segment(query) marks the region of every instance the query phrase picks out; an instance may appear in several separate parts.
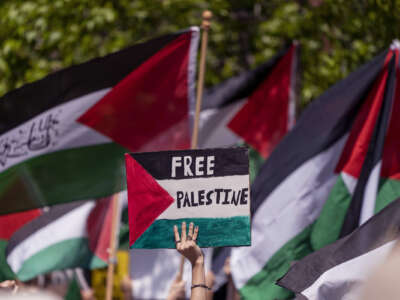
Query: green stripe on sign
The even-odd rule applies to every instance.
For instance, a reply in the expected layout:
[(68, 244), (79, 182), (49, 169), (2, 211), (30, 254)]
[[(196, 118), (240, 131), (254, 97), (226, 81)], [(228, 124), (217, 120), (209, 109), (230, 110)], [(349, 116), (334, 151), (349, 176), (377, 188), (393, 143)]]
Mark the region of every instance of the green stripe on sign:
[[(206, 244), (208, 247), (217, 247), (229, 245), (251, 245), (250, 226), (250, 216), (235, 216), (237, 217), (223, 218), (187, 218), (171, 220), (169, 219), (160, 219), (155, 221), (138, 239), (130, 248), (143, 248), (147, 249), (164, 248), (175, 248), (173, 229), (173, 225), (178, 225), (180, 233), (182, 221), (188, 223), (193, 222), (195, 226), (199, 226), (199, 234), (197, 240), (198, 245), (203, 248)], [(222, 238), (221, 232), (225, 232), (230, 233), (223, 236)]]
[(342, 226), (351, 201), (352, 196), (343, 180), (341, 175), (339, 175), (335, 184), (331, 191), (327, 200), (324, 205), (319, 217), (314, 226), (311, 235), (311, 243), (315, 251), (335, 241), (339, 238)]
[(284, 275), (288, 270), (292, 261), (299, 260), (313, 251), (310, 244), (310, 236), (312, 225), (308, 225), (304, 230), (289, 241), (272, 256), (259, 272), (249, 279), (249, 280), (239, 291), (243, 300), (249, 299), (254, 300), (264, 300), (287, 299), (292, 298), (293, 294), (289, 291), (276, 285), (276, 281)]
[(17, 277), (22, 281), (30, 280), (38, 275), (46, 273), (55, 270), (60, 270), (68, 268), (74, 268), (79, 267), (87, 269), (92, 269), (105, 267), (107, 264), (95, 255), (88, 247), (89, 242), (87, 238), (75, 238), (73, 239), (69, 239), (52, 245), (42, 250), (25, 260), (21, 268), (17, 273)]
[(84, 200), (108, 196), (123, 189), (125, 184), (124, 158), (125, 148), (113, 143), (102, 144), (58, 151), (30, 159), (5, 171), (0, 174), (0, 214), (8, 213), (79, 200)]

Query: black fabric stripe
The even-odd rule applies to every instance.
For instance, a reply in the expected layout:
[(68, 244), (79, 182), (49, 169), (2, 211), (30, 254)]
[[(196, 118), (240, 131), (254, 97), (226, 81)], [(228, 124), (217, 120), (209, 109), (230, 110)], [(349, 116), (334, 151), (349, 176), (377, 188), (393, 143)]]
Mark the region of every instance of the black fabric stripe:
[(270, 193), (287, 177), (305, 162), (321, 152), (329, 148), (345, 134), (349, 131), (350, 127), (355, 119), (356, 113), (369, 91), (372, 84), (378, 75), (383, 65), (388, 51), (386, 50), (371, 61), (367, 63), (351, 74), (346, 78), (333, 86), (329, 89), (317, 99), (312, 102), (303, 113), (292, 130), (287, 135), (271, 154), (269, 158), (260, 169), (260, 171), (252, 186), (252, 204), (251, 209), (253, 214)]
[[(167, 151), (143, 153), (134, 153), (130, 154), (149, 174), (157, 180), (170, 179), (182, 179), (201, 178), (236, 175), (244, 175), (249, 174), (248, 148), (242, 147), (236, 147), (238, 148), (188, 150), (174, 151)], [(201, 156), (205, 157), (203, 170), (205, 171), (207, 156), (215, 156), (214, 162), (213, 175), (207, 175), (204, 171), (204, 175), (196, 176), (184, 176), (183, 167), (176, 168), (176, 177), (171, 177), (172, 161), (173, 156), (190, 156), (192, 160), (192, 171), (194, 168), (195, 157)]]
[(70, 203), (52, 206), (49, 210), (42, 215), (37, 218), (26, 224), (13, 234), (11, 238), (8, 242), (6, 250), (6, 257), (16, 247), (22, 242), (38, 231), (55, 221), (64, 215), (74, 210), (87, 203), (89, 201), (77, 201)]
[(245, 98), (252, 94), (265, 79), (278, 62), (288, 51), (289, 47), (286, 47), (267, 62), (263, 64), (251, 71), (243, 72), (239, 75), (231, 78), (217, 85), (206, 90), (204, 93), (202, 104), (202, 110), (213, 108), (219, 108), (230, 104)]
[(179, 33), (166, 35), (149, 41), (132, 46), (128, 48), (103, 57), (93, 59), (85, 63), (67, 68), (49, 75), (43, 79), (24, 86), (8, 93), (0, 99), (0, 135), (41, 113), (55, 106), (84, 95), (106, 88), (112, 87), (158, 51), (182, 34), (189, 31), (179, 32)]
[(374, 130), (362, 168), (355, 190), (341, 230), (340, 237), (342, 237), (350, 233), (357, 228), (359, 224), (361, 211), (366, 187), (369, 178), (374, 168), (379, 162), (381, 160), (386, 134), (390, 119), (390, 115), (393, 107), (396, 84), (396, 60), (395, 62), (396, 55), (393, 56), (389, 64), (388, 77), (387, 83), (385, 88), (383, 102)]
[(310, 286), (325, 272), (334, 267), (347, 261), (362, 255), (400, 237), (400, 198), (399, 198), (349, 235), (307, 256), (292, 266), (283, 278), (278, 281), (278, 285), (297, 293), (302, 292)]

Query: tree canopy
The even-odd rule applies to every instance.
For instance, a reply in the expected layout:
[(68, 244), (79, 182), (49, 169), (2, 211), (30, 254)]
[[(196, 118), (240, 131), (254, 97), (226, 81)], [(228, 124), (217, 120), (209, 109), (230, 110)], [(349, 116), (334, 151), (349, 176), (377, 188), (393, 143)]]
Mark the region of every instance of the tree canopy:
[(0, 5), (0, 96), (9, 91), (29, 82), (35, 81), (56, 70), (119, 50), (134, 43), (201, 23), (201, 14), (204, 9), (210, 9), (214, 14), (208, 52), (206, 82), (209, 86), (262, 63), (270, 58), (287, 42), (294, 39), (299, 40), (301, 47), (301, 102), (304, 106), (335, 82), (389, 46), (392, 40), (400, 36), (400, 0), (263, 0), (215, 0), (207, 2), (199, 0), (54, 0), (3, 0)]

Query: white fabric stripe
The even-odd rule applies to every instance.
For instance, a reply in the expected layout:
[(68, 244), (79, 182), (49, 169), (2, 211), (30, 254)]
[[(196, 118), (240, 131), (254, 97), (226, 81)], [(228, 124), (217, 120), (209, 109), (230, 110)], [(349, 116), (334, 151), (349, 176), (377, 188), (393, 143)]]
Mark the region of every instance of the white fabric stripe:
[(348, 190), (350, 195), (353, 195), (355, 188), (357, 184), (357, 178), (347, 173), (343, 172), (341, 172), (341, 175), (342, 179), (346, 186)]
[(305, 162), (282, 182), (259, 207), (252, 220), (252, 247), (233, 248), (231, 259), (231, 267), (234, 281), (237, 288), (242, 288), (250, 278), (257, 274), (274, 254), (285, 244), (312, 223), (318, 216), (337, 178), (334, 171), (347, 135), (346, 135), (328, 149)]
[(293, 43), (295, 43), (294, 48), (295, 46), (293, 57), (291, 63), (291, 71), (290, 80), (289, 95), (288, 116), (288, 122), (287, 127), (288, 131), (292, 129), (295, 123), (296, 119), (296, 105), (297, 99), (296, 95), (297, 77), (297, 48), (298, 46), (296, 41)]
[(379, 161), (377, 165), (375, 165), (368, 179), (364, 192), (364, 196), (361, 209), (360, 216), (359, 225), (361, 225), (371, 218), (374, 215), (376, 203), (376, 199), (377, 195), (380, 176), (381, 167), (382, 165), (382, 161)]
[[(4, 171), (9, 168), (25, 160), (41, 155), (65, 149), (112, 142), (109, 138), (86, 126), (75, 121), (92, 106), (100, 100), (111, 88), (108, 88), (88, 94), (52, 108), (42, 113), (28, 121), (0, 136), (0, 150), (6, 143), (11, 146), (10, 153), (0, 156), (0, 172)], [(29, 147), (29, 141), (33, 144)], [(36, 149), (32, 149), (34, 144)], [(37, 145), (44, 144), (41, 146)]]
[(18, 273), (24, 262), (32, 256), (50, 246), (68, 239), (87, 237), (86, 221), (88, 216), (95, 205), (94, 201), (83, 204), (48, 225), (39, 230), (30, 236), (13, 249), (13, 251), (7, 256), (7, 262), (15, 273)]
[(346, 299), (357, 299), (348, 296), (353, 292), (348, 290), (350, 283), (360, 283), (366, 279), (369, 274), (369, 272), (379, 265), (388, 255), (395, 245), (396, 241), (391, 241), (371, 251), (340, 264), (328, 270), (319, 277), (312, 285), (302, 292), (302, 294), (311, 300), (317, 300), (342, 299), (342, 297), (346, 295)]
[(247, 99), (240, 100), (221, 108), (212, 109), (208, 109), (201, 112), (200, 116), (199, 129), (199, 148), (226, 147), (231, 146), (238, 143), (241, 139), (227, 127), (227, 125), (238, 111), (239, 111), (247, 100)]
[[(208, 191), (216, 189), (231, 189), (236, 191), (236, 197), (239, 190), (249, 187), (249, 175), (237, 175), (233, 176), (218, 177), (204, 178), (198, 178), (174, 180), (157, 180), (160, 186), (166, 190), (176, 201), (156, 219), (201, 218), (222, 218), (238, 216), (249, 216), (250, 212), (250, 191), (248, 191), (247, 205), (221, 204), (224, 199), (224, 194), (221, 194), (221, 200), (220, 204), (215, 204), (216, 196), (215, 191), (212, 195), (213, 204), (200, 206), (192, 207), (185, 207), (177, 208), (177, 198), (176, 200), (177, 191), (193, 191), (195, 196), (196, 204), (198, 201), (197, 196), (199, 190), (205, 190), (205, 197)], [(181, 205), (183, 205), (183, 200), (181, 200)], [(208, 200), (204, 199), (204, 203)], [(232, 192), (228, 194), (231, 196)]]

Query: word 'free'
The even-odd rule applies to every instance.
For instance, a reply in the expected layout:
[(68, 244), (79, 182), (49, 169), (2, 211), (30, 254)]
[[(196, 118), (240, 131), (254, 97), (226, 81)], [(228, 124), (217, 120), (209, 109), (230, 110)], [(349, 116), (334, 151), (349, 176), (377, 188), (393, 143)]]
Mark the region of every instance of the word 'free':
[(171, 173), (171, 177), (176, 177), (178, 170), (183, 168), (183, 175), (188, 177), (195, 176), (213, 175), (214, 173), (215, 160), (215, 156), (198, 156), (194, 157), (190, 156), (172, 156)]

